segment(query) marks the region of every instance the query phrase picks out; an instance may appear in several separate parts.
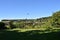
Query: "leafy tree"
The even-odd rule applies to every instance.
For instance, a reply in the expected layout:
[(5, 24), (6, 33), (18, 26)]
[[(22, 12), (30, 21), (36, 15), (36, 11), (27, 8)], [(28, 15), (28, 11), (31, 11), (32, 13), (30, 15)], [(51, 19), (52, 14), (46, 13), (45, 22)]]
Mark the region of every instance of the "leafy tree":
[(55, 12), (52, 16), (52, 26), (59, 27), (60, 27), (60, 11)]
[(5, 24), (6, 23), (0, 22), (0, 29), (6, 29)]
[(25, 26), (24, 22), (16, 21), (18, 22), (14, 22), (14, 24), (16, 27), (17, 28), (24, 28)]
[(11, 21), (9, 22), (11, 30), (12, 29), (17, 27), (13, 24), (13, 21)]

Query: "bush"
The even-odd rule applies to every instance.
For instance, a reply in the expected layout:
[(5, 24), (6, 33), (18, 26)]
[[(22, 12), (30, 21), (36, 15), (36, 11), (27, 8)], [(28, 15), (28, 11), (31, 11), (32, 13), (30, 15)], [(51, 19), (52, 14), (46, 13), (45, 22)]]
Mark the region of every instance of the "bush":
[(6, 23), (0, 22), (0, 29), (6, 29), (5, 24)]
[(10, 21), (9, 24), (11, 29), (16, 28), (16, 27), (13, 23), (13, 21)]
[(52, 26), (56, 27), (60, 27), (60, 11), (56, 12), (52, 15)]

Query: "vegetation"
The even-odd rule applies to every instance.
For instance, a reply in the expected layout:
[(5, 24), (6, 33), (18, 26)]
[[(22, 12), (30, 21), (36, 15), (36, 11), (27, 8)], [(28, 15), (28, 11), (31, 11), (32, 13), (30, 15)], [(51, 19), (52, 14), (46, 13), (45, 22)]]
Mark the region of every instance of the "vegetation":
[(34, 30), (23, 32), (18, 32), (18, 30), (12, 31), (4, 30), (0, 30), (0, 40), (60, 40), (60, 31), (58, 29), (57, 32), (50, 32), (46, 30), (45, 31), (39, 30)]
[(0, 22), (0, 29), (6, 29), (5, 24), (6, 23)]
[[(56, 11), (58, 12), (53, 13), (53, 15), (48, 17), (44, 17), (36, 19), (26, 19), (12, 20), (2, 20), (0, 23), (0, 40), (60, 40), (60, 11)], [(8, 28), (8, 29), (7, 30), (7, 28)], [(1, 31), (1, 29), (2, 29), (2, 30)], [(4, 30), (3, 31), (3, 29), (4, 29)]]
[(60, 27), (60, 11), (59, 11), (55, 13), (54, 13), (52, 17), (53, 21), (52, 19), (52, 25), (55, 27)]

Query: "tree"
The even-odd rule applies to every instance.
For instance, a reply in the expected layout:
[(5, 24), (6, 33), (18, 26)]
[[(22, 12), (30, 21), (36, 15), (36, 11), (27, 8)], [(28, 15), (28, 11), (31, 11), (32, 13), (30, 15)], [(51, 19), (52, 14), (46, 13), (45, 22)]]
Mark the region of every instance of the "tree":
[(0, 22), (0, 29), (6, 29), (5, 24), (6, 23)]
[(10, 21), (9, 24), (11, 29), (16, 28), (16, 27), (13, 23), (13, 21)]
[(60, 27), (60, 11), (55, 12), (52, 16), (52, 26), (59, 27)]

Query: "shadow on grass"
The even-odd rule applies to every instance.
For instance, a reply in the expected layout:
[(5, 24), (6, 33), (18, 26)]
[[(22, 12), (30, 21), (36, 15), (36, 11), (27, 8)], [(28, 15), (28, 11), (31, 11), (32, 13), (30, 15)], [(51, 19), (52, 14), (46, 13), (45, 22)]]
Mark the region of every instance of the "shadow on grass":
[(41, 34), (38, 32), (42, 32), (44, 31), (36, 30), (23, 32), (12, 31), (8, 31), (4, 30), (6, 31), (0, 31), (0, 40), (60, 40), (60, 32), (56, 32), (46, 33)]

